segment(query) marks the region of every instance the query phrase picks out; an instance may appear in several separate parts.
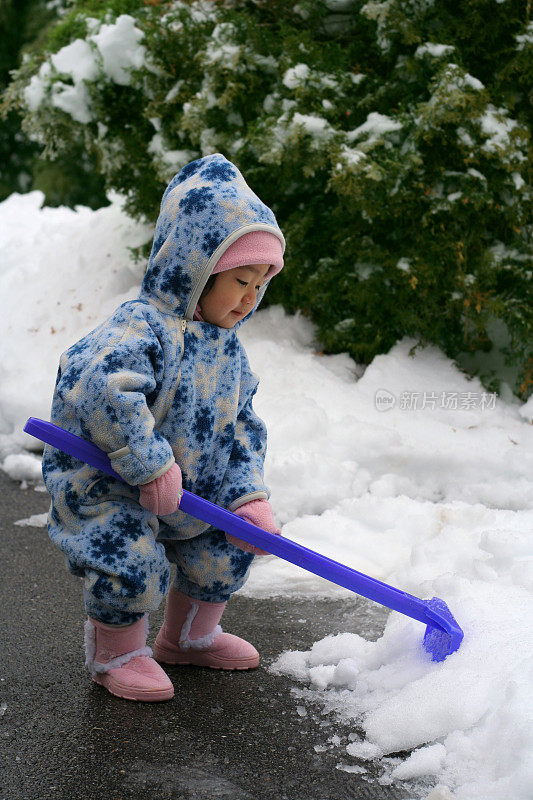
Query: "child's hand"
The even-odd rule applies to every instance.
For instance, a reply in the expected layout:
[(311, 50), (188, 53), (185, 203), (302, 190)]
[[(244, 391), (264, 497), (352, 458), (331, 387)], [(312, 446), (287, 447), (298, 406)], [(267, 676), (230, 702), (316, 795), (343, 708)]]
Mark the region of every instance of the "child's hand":
[(139, 503), (145, 508), (157, 516), (165, 516), (175, 512), (178, 508), (183, 493), (182, 488), (182, 474), (178, 465), (175, 462), (166, 473), (148, 483), (139, 486)]
[[(249, 502), (236, 509), (234, 513), (254, 525), (266, 531), (277, 535), (281, 535), (281, 531), (276, 525), (274, 521), (272, 509), (267, 500), (263, 499), (257, 499)], [(247, 552), (253, 553), (255, 555), (269, 555), (268, 552), (237, 538), (230, 535), (226, 534), (227, 541), (237, 547)]]

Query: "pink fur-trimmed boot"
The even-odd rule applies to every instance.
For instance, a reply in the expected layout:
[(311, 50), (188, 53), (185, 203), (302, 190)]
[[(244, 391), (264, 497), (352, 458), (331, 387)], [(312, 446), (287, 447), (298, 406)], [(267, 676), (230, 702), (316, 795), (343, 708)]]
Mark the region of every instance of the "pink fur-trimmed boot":
[(222, 632), (219, 622), (226, 606), (225, 602), (214, 603), (193, 599), (171, 586), (167, 599), (164, 622), (157, 636), (154, 647), (154, 657), (162, 663), (176, 665), (192, 665), (229, 670), (243, 670), (257, 667), (259, 663), (259, 654), (251, 644), (234, 635)]
[(152, 649), (145, 644), (148, 631), (147, 615), (134, 623), (124, 626), (108, 625), (89, 617), (85, 624), (85, 641), (86, 663), (94, 681), (118, 697), (145, 702), (153, 702), (171, 699), (174, 694), (174, 688), (169, 678), (152, 657)]

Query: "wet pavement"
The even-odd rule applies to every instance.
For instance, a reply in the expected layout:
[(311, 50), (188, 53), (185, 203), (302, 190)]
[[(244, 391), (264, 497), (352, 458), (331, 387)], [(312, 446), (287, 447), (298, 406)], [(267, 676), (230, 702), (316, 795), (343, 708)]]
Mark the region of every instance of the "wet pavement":
[[(47, 511), (48, 496), (29, 487), (25, 490), (0, 471), (0, 561), (2, 565), (0, 665), (0, 800), (35, 800), (45, 798), (128, 800), (349, 800), (404, 800), (408, 795), (400, 789), (379, 784), (370, 762), (361, 762), (367, 773), (345, 772), (337, 766), (344, 761), (357, 768), (357, 760), (343, 755), (344, 747), (317, 752), (336, 733), (344, 740), (349, 732), (310, 706), (306, 707), (290, 693), (296, 683), (267, 671), (269, 665), (285, 650), (306, 649), (327, 634), (350, 630), (370, 638), (378, 638), (387, 616), (361, 600), (254, 600), (236, 595), (230, 602), (223, 620), (224, 629), (252, 640), (262, 655), (259, 669), (247, 672), (221, 672), (188, 667), (167, 667), (177, 693), (171, 702), (144, 705), (118, 699), (92, 683), (83, 665), (83, 614), (80, 581), (66, 572), (61, 553), (49, 542), (45, 528), (14, 526), (14, 521)], [(162, 617), (162, 609), (150, 617), (152, 644)]]

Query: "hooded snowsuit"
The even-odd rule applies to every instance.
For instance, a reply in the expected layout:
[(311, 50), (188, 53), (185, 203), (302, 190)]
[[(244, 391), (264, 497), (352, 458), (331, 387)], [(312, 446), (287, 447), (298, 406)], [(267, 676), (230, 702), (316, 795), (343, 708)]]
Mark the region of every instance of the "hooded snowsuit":
[[(69, 570), (83, 578), (86, 609), (89, 616), (111, 624), (127, 624), (158, 606), (168, 590), (169, 560), (176, 563), (176, 587), (193, 598), (215, 602), (224, 601), (245, 582), (253, 556), (227, 543), (224, 534), (179, 511), (159, 519), (138, 504), (138, 486), (165, 474), (175, 460), (182, 470), (184, 488), (232, 510), (253, 499), (269, 498), (263, 477), (266, 436), (265, 424), (255, 415), (251, 402), (258, 385), (237, 335), (238, 322), (231, 330), (192, 320), (198, 299), (216, 263), (232, 243), (249, 231), (266, 230), (285, 242), (274, 216), (247, 185), (238, 169), (219, 153), (187, 164), (173, 179), (164, 193), (148, 266), (138, 299), (122, 304), (112, 316), (61, 355), (50, 420), (107, 451), (113, 467), (129, 485), (120, 482), (51, 447), (45, 446), (42, 475), (52, 499), (48, 521), (49, 536), (64, 552)], [(268, 283), (263, 284), (254, 307), (245, 320), (256, 310)]]

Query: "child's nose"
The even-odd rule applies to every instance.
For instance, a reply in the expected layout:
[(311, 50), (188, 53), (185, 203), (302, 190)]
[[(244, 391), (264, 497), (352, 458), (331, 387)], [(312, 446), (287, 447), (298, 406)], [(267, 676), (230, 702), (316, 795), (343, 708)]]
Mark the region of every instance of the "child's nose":
[(254, 303), (257, 295), (256, 289), (252, 287), (247, 287), (245, 293), (244, 297), (244, 301), (247, 303)]

